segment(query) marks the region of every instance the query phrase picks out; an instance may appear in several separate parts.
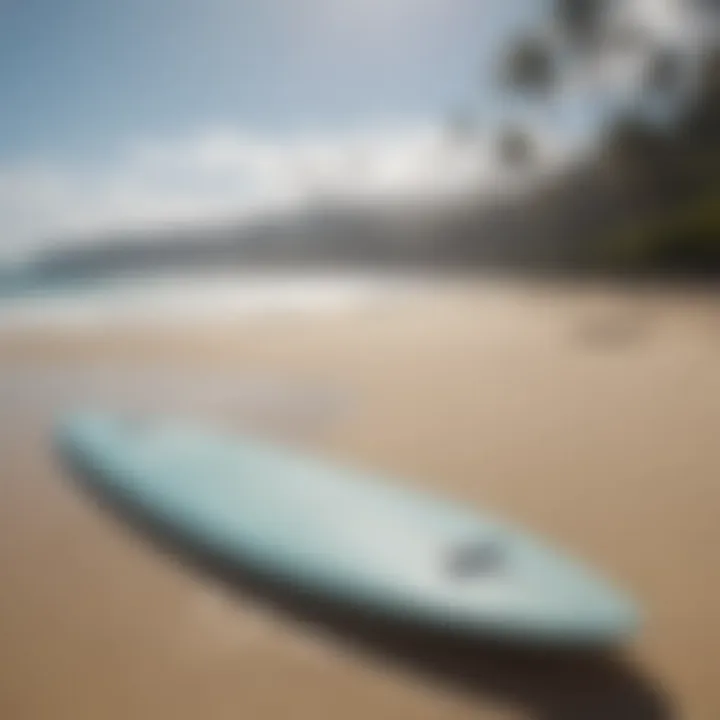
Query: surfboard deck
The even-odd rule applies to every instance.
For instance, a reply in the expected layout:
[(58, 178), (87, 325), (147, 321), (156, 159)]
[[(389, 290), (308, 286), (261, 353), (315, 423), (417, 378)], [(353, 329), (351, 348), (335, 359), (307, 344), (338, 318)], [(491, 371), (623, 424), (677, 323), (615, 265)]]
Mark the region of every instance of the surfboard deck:
[(627, 638), (635, 630), (637, 613), (631, 601), (585, 567), (527, 533), (493, 517), (409, 489), (401, 483), (353, 470), (340, 468), (263, 443), (177, 421), (134, 420), (110, 414), (82, 413), (61, 420), (56, 437), (59, 450), (97, 488), (119, 499), (218, 559), (265, 574), (315, 596), (427, 627), (508, 640), (570, 645), (602, 645)]

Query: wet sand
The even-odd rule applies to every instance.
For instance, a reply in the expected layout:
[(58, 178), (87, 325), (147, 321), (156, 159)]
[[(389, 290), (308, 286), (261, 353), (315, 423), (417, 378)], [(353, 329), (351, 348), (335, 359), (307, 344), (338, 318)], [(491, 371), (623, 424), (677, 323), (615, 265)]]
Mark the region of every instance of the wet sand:
[[(0, 717), (12, 720), (149, 718), (386, 718), (390, 719), (531, 718), (562, 720), (680, 718), (714, 720), (720, 716), (720, 570), (715, 555), (720, 541), (720, 298), (652, 290), (640, 294), (544, 285), (468, 284), (366, 304), (333, 314), (276, 313), (187, 326), (6, 330), (0, 338), (0, 380), (32, 365), (35, 373), (110, 366), (134, 372), (166, 366), (175, 372), (237, 379), (260, 375), (299, 385), (313, 383), (340, 389), (348, 405), (331, 423), (249, 417), (231, 403), (205, 406), (196, 390), (176, 399), (173, 409), (214, 417), (220, 424), (255, 430), (493, 511), (544, 535), (596, 566), (635, 596), (644, 609), (645, 625), (638, 639), (611, 659), (547, 658), (484, 647), (453, 647), (424, 637), (390, 638), (385, 630), (359, 626), (296, 607), (182, 561), (97, 504), (61, 469), (48, 444), (51, 416), (73, 393), (22, 404), (22, 387), (1, 409), (0, 549)], [(152, 399), (127, 397), (130, 406)]]

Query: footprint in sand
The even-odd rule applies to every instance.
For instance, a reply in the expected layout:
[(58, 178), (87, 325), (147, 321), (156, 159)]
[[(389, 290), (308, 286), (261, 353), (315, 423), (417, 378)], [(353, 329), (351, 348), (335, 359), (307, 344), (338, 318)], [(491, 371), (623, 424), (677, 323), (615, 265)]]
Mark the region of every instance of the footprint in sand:
[(646, 341), (657, 326), (657, 316), (652, 311), (623, 308), (618, 310), (600, 312), (583, 317), (574, 325), (572, 333), (573, 339), (593, 349), (604, 350), (624, 349)]

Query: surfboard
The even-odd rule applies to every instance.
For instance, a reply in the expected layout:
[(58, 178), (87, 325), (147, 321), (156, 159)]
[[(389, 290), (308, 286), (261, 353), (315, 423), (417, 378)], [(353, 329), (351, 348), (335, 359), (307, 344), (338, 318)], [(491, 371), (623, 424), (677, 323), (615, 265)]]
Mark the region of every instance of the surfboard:
[(630, 637), (636, 626), (637, 611), (631, 601), (592, 571), (528, 533), (497, 518), (433, 496), (412, 491), (406, 483), (355, 470), (342, 468), (262, 442), (176, 420), (141, 420), (100, 413), (80, 413), (62, 419), (55, 435), (60, 452), (98, 489), (121, 500), (203, 551), (240, 568), (257, 572), (312, 595), (392, 619), (434, 629), (525, 642), (589, 645), (613, 643)]

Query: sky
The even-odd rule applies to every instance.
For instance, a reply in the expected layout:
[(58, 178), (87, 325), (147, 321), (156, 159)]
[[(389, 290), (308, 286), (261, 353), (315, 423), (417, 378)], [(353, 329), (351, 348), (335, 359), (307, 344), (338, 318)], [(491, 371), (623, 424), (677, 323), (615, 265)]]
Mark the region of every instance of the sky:
[(426, 152), (424, 174), (429, 176), (438, 128), (452, 111), (471, 103), (481, 107), (493, 90), (490, 68), (509, 32), (528, 17), (526, 0), (259, 0), (0, 0), (0, 253), (13, 255), (55, 236), (89, 233), (109, 227), (205, 216), (299, 197), (323, 182), (322, 178), (301, 181), (304, 170), (314, 166), (327, 185), (347, 178), (348, 153), (364, 153), (365, 187), (383, 190), (412, 185), (420, 171), (412, 155)]
[[(13, 258), (61, 238), (90, 237), (108, 230), (225, 217), (300, 203), (317, 193), (387, 194), (447, 191), (491, 169), (480, 152), (470, 168), (466, 150), (448, 144), (444, 128), (450, 115), (470, 105), (490, 127), (503, 113), (494, 77), (498, 56), (512, 34), (531, 24), (541, 0), (124, 0), (0, 0), (0, 257)], [(657, 16), (657, 7), (675, 0), (631, 0)]]
[(121, 138), (191, 132), (204, 125), (236, 125), (265, 132), (294, 132), (303, 127), (340, 126), (382, 116), (427, 117), (446, 111), (473, 91), (482, 93), (483, 67), (488, 65), (508, 27), (522, 15), (522, 0), (499, 3), (488, 0), (121, 0), (4, 0), (0, 5), (0, 88), (3, 112), (0, 116), (0, 159), (39, 153), (62, 159), (79, 155), (84, 159), (107, 155)]

